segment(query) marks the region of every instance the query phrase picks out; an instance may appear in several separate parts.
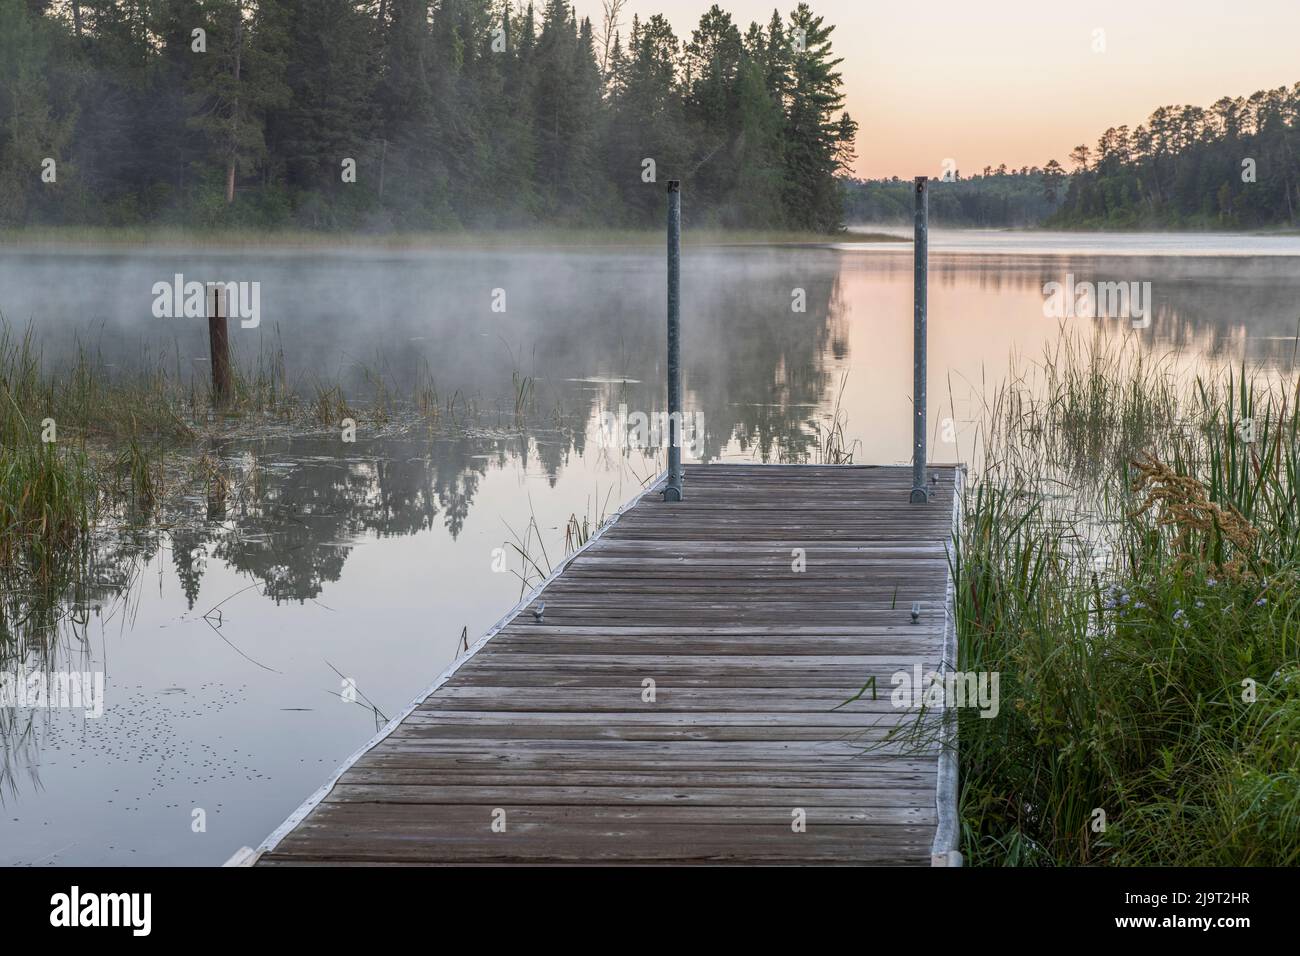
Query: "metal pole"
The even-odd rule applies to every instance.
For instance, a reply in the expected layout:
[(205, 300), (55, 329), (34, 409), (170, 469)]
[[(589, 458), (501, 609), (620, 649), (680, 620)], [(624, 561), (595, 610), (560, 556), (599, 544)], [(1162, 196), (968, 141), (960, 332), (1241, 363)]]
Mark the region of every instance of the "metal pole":
[(668, 379), (669, 444), (668, 453), (668, 481), (663, 493), (664, 501), (682, 501), (683, 470), (681, 460), (681, 402), (680, 330), (680, 183), (676, 180), (669, 180), (668, 187), (667, 259)]
[(914, 371), (913, 400), (914, 407), (913, 430), (912, 485), (910, 501), (914, 503), (927, 503), (929, 496), (925, 476), (927, 460), (926, 451), (927, 325), (928, 243), (928, 177), (920, 176), (915, 178), (914, 245), (914, 333), (913, 356)]
[(230, 396), (232, 389), (227, 320), (228, 312), (228, 304), (226, 300), (226, 287), (219, 285), (209, 286), (211, 304), (208, 321), (213, 400), (215, 405), (220, 406), (225, 404)]

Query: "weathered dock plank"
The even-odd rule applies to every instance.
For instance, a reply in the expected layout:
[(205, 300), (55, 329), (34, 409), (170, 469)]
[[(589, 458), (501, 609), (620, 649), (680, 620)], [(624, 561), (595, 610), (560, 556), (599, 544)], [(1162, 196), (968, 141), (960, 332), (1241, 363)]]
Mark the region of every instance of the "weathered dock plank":
[[(665, 503), (653, 489), (642, 496), (428, 694), (417, 702), (264, 843), (258, 864), (868, 863), (929, 865), (938, 827), (945, 780), (951, 800), (951, 760), (935, 745), (920, 753), (883, 741), (889, 730), (914, 716), (889, 701), (892, 673), (935, 670), (951, 651), (949, 560), (957, 470), (937, 467), (929, 504), (910, 505), (911, 469), (898, 467), (715, 465), (688, 467), (683, 502)], [(851, 700), (874, 675), (879, 696)], [(546, 602), (540, 622), (531, 612)]]

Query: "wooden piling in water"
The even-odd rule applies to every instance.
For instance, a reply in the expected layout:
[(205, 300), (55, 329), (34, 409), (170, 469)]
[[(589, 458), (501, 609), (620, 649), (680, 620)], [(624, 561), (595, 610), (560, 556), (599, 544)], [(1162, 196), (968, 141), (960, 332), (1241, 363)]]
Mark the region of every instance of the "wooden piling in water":
[(232, 392), (232, 376), (229, 352), (229, 344), (227, 318), (229, 311), (225, 288), (219, 285), (209, 286), (208, 305), (208, 322), (213, 404), (217, 406), (226, 404)]

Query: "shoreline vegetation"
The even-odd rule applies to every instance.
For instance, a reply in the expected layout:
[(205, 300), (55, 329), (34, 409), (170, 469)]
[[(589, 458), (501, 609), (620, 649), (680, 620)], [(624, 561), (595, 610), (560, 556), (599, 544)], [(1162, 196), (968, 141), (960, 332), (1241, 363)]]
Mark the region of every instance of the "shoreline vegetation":
[[(664, 243), (664, 229), (580, 228), (546, 227), (519, 229), (378, 233), (317, 231), (301, 229), (273, 230), (232, 228), (190, 229), (175, 227), (87, 226), (29, 226), (0, 230), (0, 249), (13, 249), (86, 246), (240, 248), (272, 247), (313, 249), (352, 248), (389, 250), (452, 249), (518, 249), (598, 247), (660, 248)], [(787, 245), (815, 245), (850, 243), (911, 242), (911, 238), (881, 232), (768, 230), (748, 229), (691, 228), (688, 224), (681, 232), (684, 246)]]
[[(1151, 356), (1130, 337), (1121, 343), (1065, 336), (1029, 367), (1013, 363), (1006, 382), (986, 398), (967, 457), (977, 462), (965, 491), (962, 531), (953, 558), (960, 672), (1000, 674), (1002, 705), (998, 719), (984, 719), (972, 709), (958, 709), (962, 852), (971, 865), (1296, 865), (1300, 860), (1300, 562), (1300, 379), (1241, 368), (1180, 369), (1177, 355)], [(923, 714), (893, 738), (925, 751), (937, 745), (934, 714)]]
[[(195, 229), (161, 226), (67, 226), (0, 227), (0, 251), (18, 252), (93, 249), (208, 249), (213, 250), (274, 249), (330, 252), (349, 250), (392, 252), (479, 250), (544, 251), (548, 249), (661, 249), (665, 236), (662, 228), (633, 229), (553, 226), (532, 228), (374, 233), (296, 229), (207, 228)], [(815, 247), (838, 245), (912, 244), (911, 233), (885, 231), (912, 227), (910, 221), (850, 223), (845, 230), (832, 232), (684, 227), (681, 241), (684, 247), (721, 248), (742, 246)], [(945, 226), (931, 221), (931, 231), (1019, 233), (1215, 235), (1239, 237), (1287, 238), (1300, 236), (1300, 229), (1276, 226), (1258, 228), (1113, 226), (1035, 224), (993, 226)]]

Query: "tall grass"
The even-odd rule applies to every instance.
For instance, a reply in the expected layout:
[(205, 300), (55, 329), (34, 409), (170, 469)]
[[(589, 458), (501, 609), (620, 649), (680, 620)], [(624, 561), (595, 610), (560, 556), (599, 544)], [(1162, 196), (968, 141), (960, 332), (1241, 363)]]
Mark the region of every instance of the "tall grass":
[(814, 423), (817, 433), (817, 443), (815, 457), (816, 463), (840, 465), (853, 463), (855, 452), (861, 444), (856, 438), (850, 442), (846, 437), (847, 414), (841, 406), (844, 391), (847, 381), (847, 372), (841, 377), (830, 416), (825, 424)]
[(66, 450), (38, 441), (24, 441), (18, 444), (0, 446), (0, 573), (7, 587), (14, 579), (25, 578), (24, 586), (48, 586), (57, 579), (67, 560), (78, 552), (89, 527), (95, 491), (83, 453), (76, 450)]
[(30, 415), (26, 410), (52, 407), (55, 398), (39, 377), (39, 358), (29, 334), (15, 341), (6, 327), (0, 325), (0, 569), (7, 587), (24, 577), (26, 586), (47, 586), (57, 578), (67, 556), (75, 551), (89, 525), (95, 490), (83, 450), (74, 444), (58, 444), (57, 422), (48, 415)]
[(999, 672), (1002, 704), (997, 719), (959, 712), (963, 852), (976, 865), (1293, 865), (1300, 862), (1300, 536), (1296, 513), (1300, 452), (1296, 383), (1243, 368), (1181, 371), (1177, 355), (1154, 361), (1136, 345), (1066, 338), (1032, 369), (1012, 376), (985, 404), (954, 562), (960, 670)]

